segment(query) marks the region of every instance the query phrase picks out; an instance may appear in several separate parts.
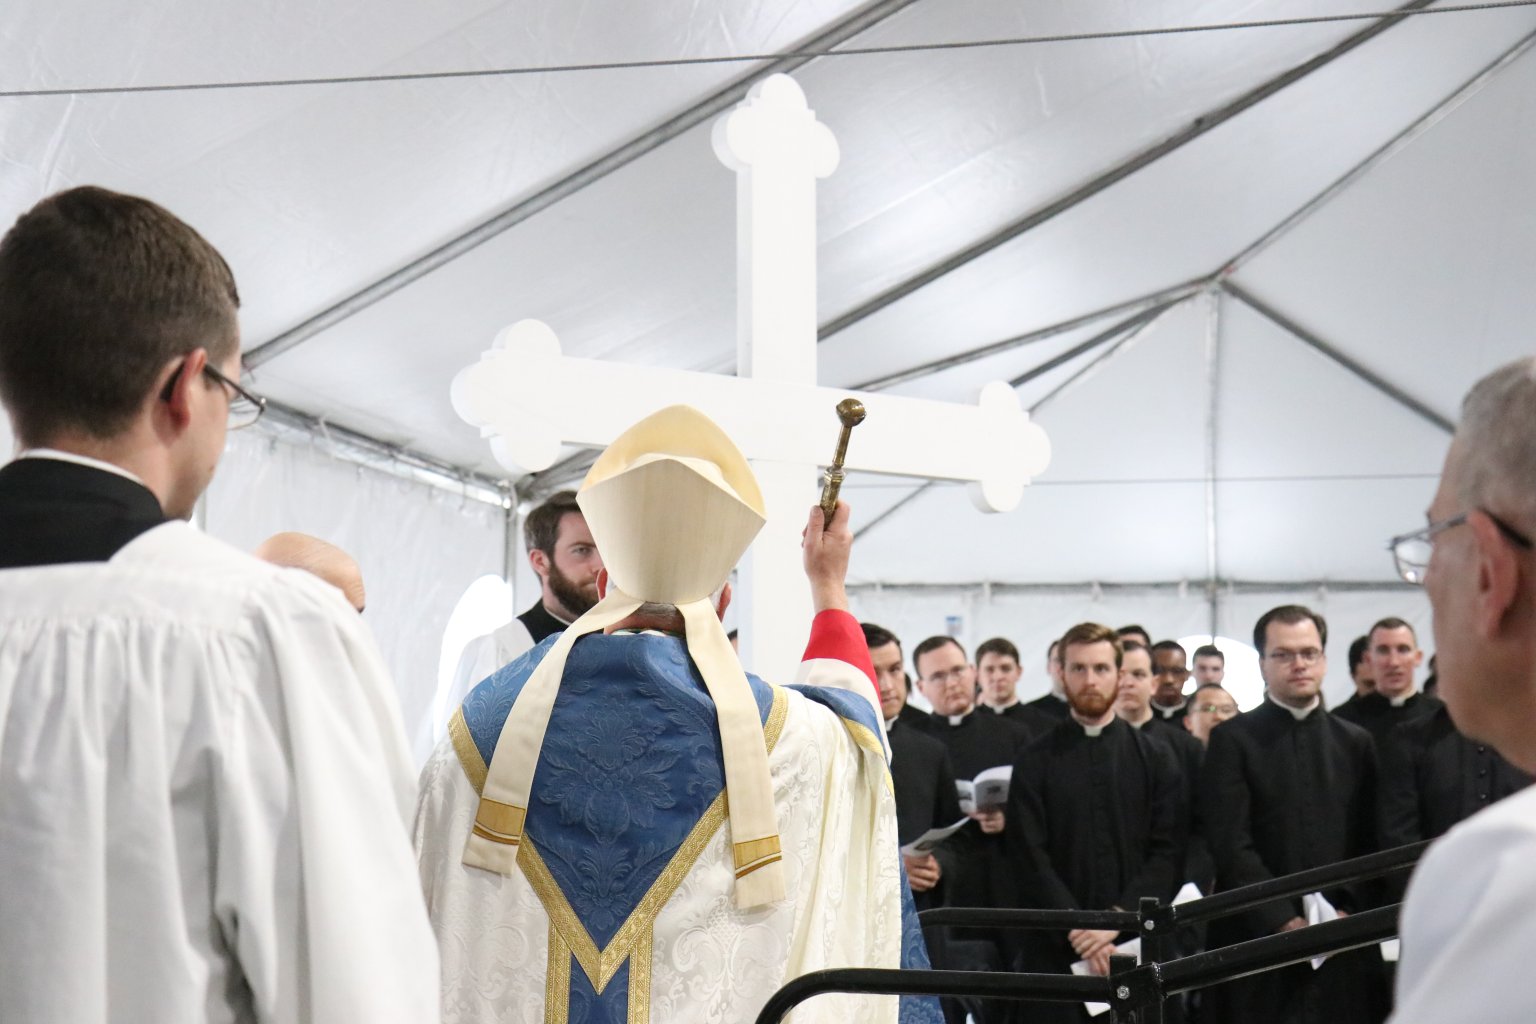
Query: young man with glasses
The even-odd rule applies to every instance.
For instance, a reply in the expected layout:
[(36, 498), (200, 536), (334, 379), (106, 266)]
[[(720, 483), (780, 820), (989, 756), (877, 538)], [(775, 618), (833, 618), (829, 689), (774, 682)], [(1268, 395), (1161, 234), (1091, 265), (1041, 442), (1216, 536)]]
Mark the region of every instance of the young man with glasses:
[(41, 201), (0, 240), (0, 394), (23, 452), (0, 472), (0, 975), (0, 1021), (437, 1020), (437, 955), (407, 834), (415, 787), (394, 697), (371, 636), (339, 591), (304, 572), (275, 567), (202, 534), (184, 522), (214, 473), (230, 427), (253, 422), (263, 403), (238, 384), (240, 353), (235, 282), (224, 260), (201, 236), (155, 203), (94, 188), (77, 188)]
[[(1212, 730), (1202, 774), (1205, 831), (1215, 864), (1217, 891), (1233, 889), (1375, 851), (1376, 761), (1370, 734), (1323, 709), (1320, 692), (1326, 669), (1327, 624), (1321, 615), (1299, 605), (1273, 608), (1258, 619), (1253, 635), (1267, 691), (1264, 703)], [(1333, 955), (1317, 971), (1304, 962), (1209, 989), (1206, 1005), (1215, 1007), (1215, 1019), (1267, 1024), (1369, 1024), (1384, 1016), (1384, 984), (1379, 953), (1373, 948)], [(1303, 927), (1307, 922), (1302, 899), (1281, 900), (1210, 923), (1209, 940), (1212, 948)], [(1345, 914), (1367, 908), (1368, 895), (1355, 886), (1321, 892), (1327, 903)]]
[[(946, 635), (926, 638), (913, 649), (913, 663), (918, 689), (933, 708), (926, 730), (946, 747), (956, 779), (969, 782), (986, 769), (1010, 766), (1033, 734), (1012, 720), (988, 711), (978, 711), (976, 670), (958, 641)], [(1003, 806), (965, 810), (976, 822), (955, 835), (961, 863), (947, 893), (949, 903), (960, 906), (1003, 906), (1011, 889), (1003, 847), (1006, 816)], [(999, 935), (977, 928), (956, 931), (948, 949), (953, 962), (965, 962), (966, 969), (995, 970), (1004, 967)], [(1007, 1019), (1007, 1005), (983, 1003), (977, 1019), (984, 1024)]]
[[(1490, 745), (1522, 771), (1536, 773), (1536, 564), (1531, 539), (1536, 528), (1536, 360), (1527, 356), (1481, 379), (1468, 395), (1424, 529), (1395, 538), (1390, 546), (1403, 579), (1425, 585), (1433, 609), (1439, 689), (1456, 727), (1473, 743)], [(1536, 900), (1536, 791), (1526, 790), (1452, 828), (1425, 856), (1413, 876), (1401, 919), (1403, 956), (1397, 974), (1397, 1024), (1425, 1024), (1450, 1020), (1521, 1021), (1536, 1018), (1536, 1000), (1528, 986), (1510, 982), (1526, 971), (1525, 951), (1536, 936), (1536, 925), (1527, 910)]]

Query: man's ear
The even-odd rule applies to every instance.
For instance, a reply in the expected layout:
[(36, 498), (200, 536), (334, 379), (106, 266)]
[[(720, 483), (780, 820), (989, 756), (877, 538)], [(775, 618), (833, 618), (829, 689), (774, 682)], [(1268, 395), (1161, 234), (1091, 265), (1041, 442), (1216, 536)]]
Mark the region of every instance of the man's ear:
[(717, 615), (723, 620), (725, 613), (731, 602), (733, 595), (731, 584), (727, 582), (723, 586), (720, 592), (720, 596), (716, 606)]
[(527, 553), (530, 565), (541, 581), (545, 580), (549, 573), (549, 555), (537, 547)]
[(158, 398), (155, 403), (156, 421), (168, 427), (173, 434), (179, 434), (191, 421), (193, 404), (193, 389), (200, 385), (203, 371), (207, 364), (207, 351), (199, 348), (184, 356), (170, 361), (163, 367), (154, 392)]
[(600, 570), (595, 581), (598, 598), (600, 601), (606, 597), (609, 585), (609, 575), (606, 568)]
[(1492, 640), (1504, 633), (1507, 620), (1517, 601), (1521, 583), (1520, 558), (1488, 516), (1475, 509), (1468, 514), (1467, 525), (1474, 535), (1475, 549), (1476, 588), (1474, 626), (1481, 639)]

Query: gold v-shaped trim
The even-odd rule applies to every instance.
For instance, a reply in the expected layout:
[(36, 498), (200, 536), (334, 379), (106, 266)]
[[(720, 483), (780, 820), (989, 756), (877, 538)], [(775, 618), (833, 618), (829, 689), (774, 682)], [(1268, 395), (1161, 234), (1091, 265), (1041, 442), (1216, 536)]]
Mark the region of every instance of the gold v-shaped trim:
[[(604, 949), (599, 951), (544, 862), (533, 837), (525, 832), (517, 864), (542, 903), (551, 925), (551, 940), (558, 936), (565, 955), (573, 955), (599, 995), (633, 952), (636, 962), (631, 963), (629, 989), (632, 994), (649, 993), (652, 932), (657, 915), (674, 894), (706, 846), (727, 818), (725, 792), (721, 792), (706, 810), (652, 886)], [(466, 775), (478, 792), (484, 783), (486, 767), (464, 721), (461, 708), (450, 721), (449, 733)], [(788, 699), (783, 688), (773, 687), (773, 701), (764, 729), (766, 750), (771, 754), (780, 738), (787, 714)], [(643, 965), (639, 963), (642, 948), (646, 952)]]

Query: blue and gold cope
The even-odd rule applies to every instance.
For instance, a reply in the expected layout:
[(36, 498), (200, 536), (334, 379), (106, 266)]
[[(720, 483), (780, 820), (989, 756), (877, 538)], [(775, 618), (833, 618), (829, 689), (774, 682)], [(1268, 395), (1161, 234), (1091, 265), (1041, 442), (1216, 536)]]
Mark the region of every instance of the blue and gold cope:
[[(539, 759), (518, 864), (543, 906), (550, 921), (545, 1024), (632, 1024), (649, 1021), (653, 922), (726, 819), (722, 752), (714, 707), (680, 637), (648, 634), (583, 636), (570, 653)], [(474, 687), (450, 723), (450, 736), (468, 779), (479, 793), (506, 717), (531, 674), (556, 641), (551, 637)], [(794, 688), (837, 713), (855, 742), (867, 750), (882, 750), (871, 705), (849, 693), (817, 687)], [(749, 674), (770, 754), (783, 728), (787, 707), (786, 693)], [(909, 895), (903, 886), (903, 967), (927, 967), (928, 960)], [(936, 1006), (920, 1006), (903, 999), (902, 1021), (938, 1020)]]

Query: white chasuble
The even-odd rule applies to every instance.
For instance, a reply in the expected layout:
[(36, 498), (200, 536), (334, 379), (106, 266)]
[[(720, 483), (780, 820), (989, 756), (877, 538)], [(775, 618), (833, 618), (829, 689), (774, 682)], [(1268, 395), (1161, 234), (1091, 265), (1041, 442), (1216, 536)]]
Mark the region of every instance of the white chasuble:
[(335, 589), (298, 570), (275, 568), (176, 521), (142, 533), (108, 562), (0, 570), (0, 1022), (370, 1021), (431, 1022), (438, 1018), (436, 950), (419, 891), (407, 832), (414, 791), (399, 713), (383, 666), (364, 622)]
[[(442, 956), (445, 1020), (456, 1022), (731, 1024), (753, 1020), (772, 992), (802, 973), (833, 967), (899, 967), (903, 959), (903, 880), (886, 755), (870, 706), (871, 682), (854, 667), (829, 659), (815, 661), (822, 688), (784, 689), (751, 680), (765, 732), (788, 894), (783, 901), (745, 911), (735, 907), (733, 861), (714, 710), (680, 638), (653, 635), (592, 635), (573, 647), (542, 750), (515, 872), (506, 877), (462, 864), (489, 758), (510, 707), (553, 639), (497, 673), (472, 692), (424, 770), (415, 834), (424, 888)], [(790, 1019), (854, 1024), (897, 1021), (897, 998), (825, 994), (805, 1003)]]

